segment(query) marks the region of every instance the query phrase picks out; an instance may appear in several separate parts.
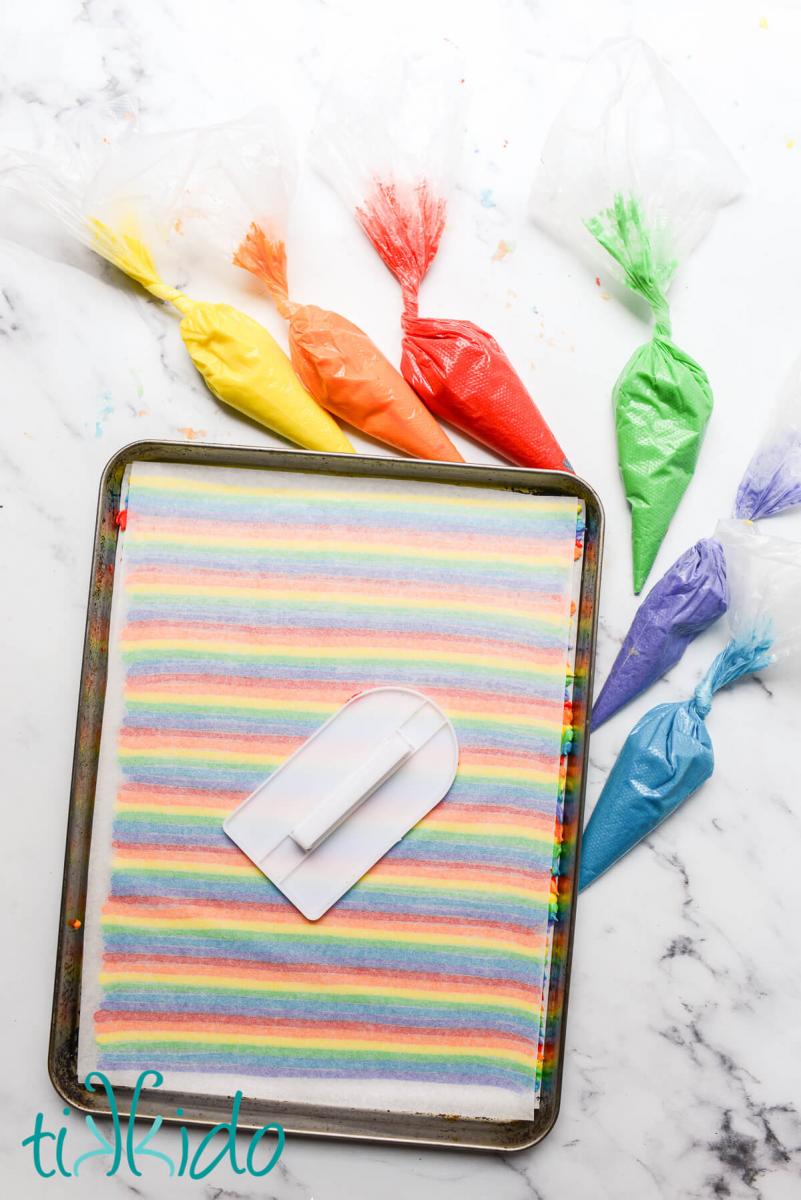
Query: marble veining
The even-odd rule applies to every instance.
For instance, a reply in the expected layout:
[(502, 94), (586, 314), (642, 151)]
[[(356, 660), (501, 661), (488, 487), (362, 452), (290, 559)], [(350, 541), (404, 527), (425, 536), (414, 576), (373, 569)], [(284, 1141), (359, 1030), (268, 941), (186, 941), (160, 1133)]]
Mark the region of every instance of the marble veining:
[[(74, 721), (96, 491), (101, 468), (118, 446), (139, 438), (192, 438), (267, 445), (270, 435), (216, 405), (186, 359), (174, 317), (114, 273), (23, 200), (0, 196), (0, 376), (3, 382), (0, 500), (3, 576), (4, 932), (9, 974), (3, 995), (4, 1072), (0, 1084), (0, 1172), (10, 1195), (161, 1196), (196, 1194), (210, 1200), (432, 1197), (436, 1200), (644, 1200), (713, 1197), (785, 1200), (801, 1194), (801, 932), (798, 671), (768, 672), (717, 698), (708, 723), (717, 755), (716, 775), (688, 807), (586, 894), (579, 907), (562, 1109), (556, 1128), (538, 1149), (504, 1157), (291, 1139), (278, 1169), (260, 1184), (222, 1168), (196, 1185), (165, 1180), (155, 1166), (139, 1179), (87, 1169), (81, 1180), (38, 1180), (20, 1143), (40, 1109), (54, 1127), (64, 1120), (45, 1063)], [(597, 675), (604, 678), (633, 615), (627, 514), (617, 473), (609, 394), (618, 371), (648, 333), (642, 312), (525, 221), (526, 198), (539, 147), (584, 58), (607, 36), (635, 32), (650, 41), (697, 99), (748, 175), (750, 186), (678, 273), (670, 299), (683, 344), (709, 369), (717, 401), (700, 465), (657, 560), (656, 573), (728, 513), (762, 421), (800, 339), (801, 8), (778, 0), (647, 3), (643, 0), (407, 1), (398, 12), (360, 0), (230, 0), (224, 7), (205, 0), (34, 0), (7, 8), (0, 61), (0, 144), (47, 149), (77, 116), (124, 96), (134, 98), (143, 128), (158, 129), (230, 118), (267, 99), (291, 108), (301, 133), (311, 120), (322, 86), (344, 43), (365, 54), (382, 41), (400, 44), (424, 29), (461, 47), (470, 97), (463, 149), (439, 259), (421, 293), (421, 312), (474, 319), (498, 336), (580, 471), (602, 494), (608, 522)], [(336, 308), (366, 327), (389, 356), (398, 356), (400, 296), (396, 285), (334, 196), (308, 172), (301, 178), (289, 248), (292, 289), (303, 300)], [(667, 678), (592, 739), (589, 805), (593, 803), (628, 729), (650, 703), (687, 696), (724, 639), (720, 628), (704, 634)], [(255, 291), (236, 298), (283, 340), (283, 322)], [(216, 281), (191, 280), (209, 299), (233, 299)], [(786, 536), (801, 537), (801, 520), (780, 519)]]

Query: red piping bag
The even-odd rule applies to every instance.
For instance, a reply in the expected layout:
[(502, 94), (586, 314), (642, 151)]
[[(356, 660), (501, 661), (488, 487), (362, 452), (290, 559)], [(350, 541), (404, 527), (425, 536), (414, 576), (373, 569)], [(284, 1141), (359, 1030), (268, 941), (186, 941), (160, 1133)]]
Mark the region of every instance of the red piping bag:
[(399, 74), (391, 64), (355, 86), (352, 79), (344, 80), (324, 98), (314, 152), (321, 171), (353, 209), (362, 228), (403, 290), (401, 374), (435, 415), (517, 465), (558, 470), (572, 470), (560, 446), (505, 353), (490, 334), (469, 321), (422, 317), (417, 313), (420, 286), (437, 253), (446, 218), (445, 189), (442, 184), (442, 161), (452, 149), (458, 127), (452, 100), (458, 85), (449, 84), (440, 57), (432, 63), (420, 58)]

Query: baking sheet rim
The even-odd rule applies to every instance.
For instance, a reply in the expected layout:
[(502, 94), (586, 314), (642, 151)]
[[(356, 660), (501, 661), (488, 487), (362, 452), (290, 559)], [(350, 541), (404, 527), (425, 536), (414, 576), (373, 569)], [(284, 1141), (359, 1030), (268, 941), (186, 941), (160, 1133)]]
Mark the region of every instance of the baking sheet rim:
[[(92, 1093), (80, 1083), (77, 1072), (78, 1021), (80, 1008), (81, 934), (68, 925), (69, 918), (84, 909), (107, 655), (97, 624), (107, 632), (116, 546), (114, 484), (132, 461), (177, 462), (421, 480), (577, 496), (585, 505), (585, 549), (580, 592), (580, 624), (576, 657), (585, 660), (578, 695), (585, 713), (592, 691), (604, 518), (599, 496), (584, 481), (569, 473), (490, 465), (441, 463), (385, 457), (148, 440), (126, 444), (107, 463), (100, 482), (76, 730), (48, 1064), (51, 1081), (62, 1098), (81, 1111), (107, 1115), (103, 1094)], [(558, 1117), (564, 1059), (564, 1041), (576, 906), (572, 885), (578, 871), (588, 749), (586, 721), (577, 730), (570, 756), (565, 810), (571, 810), (572, 861), (560, 876), (560, 893), (566, 912), (556, 931), (562, 952), (553, 956), (548, 1010), (546, 1044), (554, 1053), (553, 1071), (542, 1086), (541, 1102), (530, 1121), (497, 1121), (384, 1113), (372, 1110), (327, 1109), (323, 1106), (243, 1100), (239, 1128), (256, 1130), (268, 1120), (280, 1120), (287, 1133), (348, 1139), (498, 1151), (524, 1150), (544, 1138)], [(161, 1114), (166, 1122), (212, 1125), (225, 1118), (224, 1102), (232, 1098), (153, 1090), (142, 1094), (138, 1111), (143, 1118)], [(121, 1116), (129, 1115), (130, 1088), (115, 1088)], [(168, 1116), (167, 1108), (182, 1106), (183, 1116)]]

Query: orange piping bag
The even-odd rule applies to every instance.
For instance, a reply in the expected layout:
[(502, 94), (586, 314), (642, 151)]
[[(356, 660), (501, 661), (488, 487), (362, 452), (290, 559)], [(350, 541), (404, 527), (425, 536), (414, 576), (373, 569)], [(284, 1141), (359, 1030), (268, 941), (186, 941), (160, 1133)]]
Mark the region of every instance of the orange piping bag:
[(289, 321), (289, 341), (292, 364), (300, 380), (320, 405), (347, 423), (378, 440), (417, 458), (462, 462), (462, 456), (403, 377), (362, 330), (340, 314), (311, 305), (301, 305), (288, 300), (285, 242), (271, 239), (258, 224), (252, 223), (246, 237), (234, 255), (234, 263), (254, 275), (265, 285), (281, 314)]

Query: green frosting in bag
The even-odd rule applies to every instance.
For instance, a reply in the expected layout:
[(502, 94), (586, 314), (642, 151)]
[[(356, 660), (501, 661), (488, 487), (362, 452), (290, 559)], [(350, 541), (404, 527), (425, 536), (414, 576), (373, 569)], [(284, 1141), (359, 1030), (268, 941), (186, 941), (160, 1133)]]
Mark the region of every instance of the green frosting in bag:
[(632, 518), (632, 552), (634, 592), (641, 592), (675, 511), (694, 472), (702, 439), (714, 403), (705, 370), (668, 337), (658, 333), (634, 353), (616, 382), (613, 392), (619, 463)]
[(613, 207), (586, 222), (589, 230), (624, 269), (627, 285), (647, 300), (655, 316), (654, 337), (634, 353), (614, 385), (613, 398), (620, 469), (632, 516), (632, 551), (634, 591), (640, 593), (672, 518), (694, 471), (713, 403), (708, 377), (701, 367), (672, 341), (670, 316), (665, 290), (675, 267), (675, 261), (660, 260), (647, 233), (638, 204), (617, 195)]

